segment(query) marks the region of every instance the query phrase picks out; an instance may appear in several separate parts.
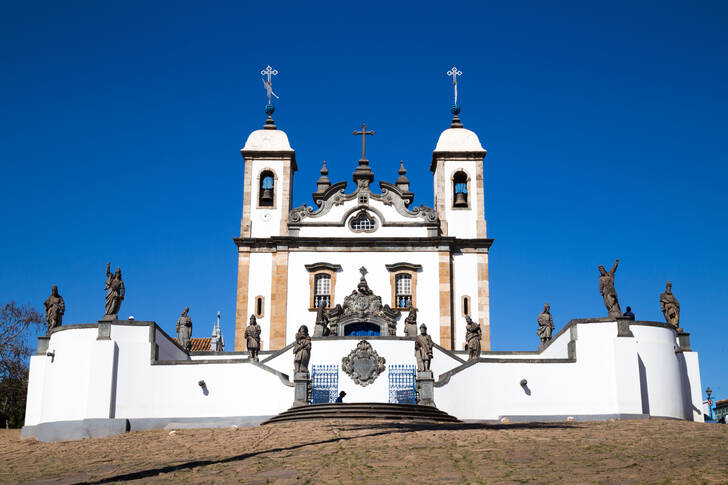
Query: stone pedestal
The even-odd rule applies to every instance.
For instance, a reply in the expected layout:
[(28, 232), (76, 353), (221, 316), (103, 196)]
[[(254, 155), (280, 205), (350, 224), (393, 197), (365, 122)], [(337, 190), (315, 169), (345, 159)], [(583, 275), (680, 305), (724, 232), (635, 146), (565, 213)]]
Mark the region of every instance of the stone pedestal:
[(435, 407), (434, 398), (434, 377), (432, 371), (417, 371), (416, 378), (416, 404)]
[(36, 355), (46, 355), (47, 352), (49, 348), (49, 344), (50, 338), (49, 336), (42, 336), (38, 337), (38, 342)]
[(679, 349), (684, 352), (691, 352), (690, 339), (690, 333), (684, 332), (679, 330), (677, 333)]
[(617, 337), (634, 337), (634, 336), (629, 327), (630, 323), (634, 321), (631, 319), (617, 318), (618, 329), (618, 333)]
[(298, 407), (308, 405), (309, 403), (310, 375), (308, 372), (296, 372), (294, 375), (294, 401), (292, 407)]
[(114, 321), (118, 320), (118, 314), (114, 314), (110, 315), (106, 314), (99, 320), (99, 323), (104, 322)]

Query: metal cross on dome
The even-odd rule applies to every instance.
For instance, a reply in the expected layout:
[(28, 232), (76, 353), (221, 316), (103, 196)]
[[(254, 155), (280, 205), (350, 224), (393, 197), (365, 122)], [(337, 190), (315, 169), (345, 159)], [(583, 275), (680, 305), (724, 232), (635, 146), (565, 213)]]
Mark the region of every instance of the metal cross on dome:
[(266, 89), (268, 100), (268, 104), (271, 104), (271, 96), (274, 96), (277, 100), (280, 97), (274, 93), (272, 87), (272, 77), (278, 74), (277, 70), (268, 65), (266, 68), (261, 71), (261, 75), (267, 75), (267, 82), (264, 78), (262, 81)]
[(362, 266), (359, 270), (363, 277), (368, 273), (367, 269), (363, 266)]
[(458, 67), (453, 66), (451, 70), (447, 72), (447, 75), (452, 77), (453, 78), (454, 92), (454, 104), (457, 105), (457, 76), (463, 75), (461, 71), (456, 68)]
[(357, 136), (360, 135), (362, 136), (362, 160), (366, 160), (365, 152), (366, 148), (366, 136), (375, 134), (374, 130), (367, 131), (365, 122), (362, 125), (362, 130), (353, 131), (353, 135)]

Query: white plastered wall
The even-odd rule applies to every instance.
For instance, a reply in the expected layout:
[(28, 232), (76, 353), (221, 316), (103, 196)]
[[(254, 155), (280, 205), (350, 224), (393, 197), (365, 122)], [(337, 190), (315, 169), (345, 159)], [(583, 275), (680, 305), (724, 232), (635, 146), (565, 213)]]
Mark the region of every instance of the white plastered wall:
[(255, 300), (257, 296), (264, 296), (264, 308), (263, 317), (257, 319), (258, 323), (261, 327), (261, 349), (266, 350), (270, 348), (270, 320), (272, 276), (272, 267), (273, 255), (269, 252), (250, 252), (250, 261), (247, 311), (245, 315), (245, 321), (247, 322), (251, 314), (255, 314)]

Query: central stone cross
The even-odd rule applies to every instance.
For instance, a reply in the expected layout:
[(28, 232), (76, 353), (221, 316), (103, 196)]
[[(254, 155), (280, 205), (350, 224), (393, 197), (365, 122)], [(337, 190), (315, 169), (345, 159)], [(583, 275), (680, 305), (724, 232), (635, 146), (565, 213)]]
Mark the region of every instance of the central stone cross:
[(369, 131), (366, 130), (366, 125), (364, 122), (362, 125), (362, 130), (358, 130), (353, 132), (353, 135), (357, 136), (360, 135), (362, 136), (362, 160), (366, 160), (365, 152), (366, 148), (366, 135), (373, 135), (376, 133), (373, 130)]

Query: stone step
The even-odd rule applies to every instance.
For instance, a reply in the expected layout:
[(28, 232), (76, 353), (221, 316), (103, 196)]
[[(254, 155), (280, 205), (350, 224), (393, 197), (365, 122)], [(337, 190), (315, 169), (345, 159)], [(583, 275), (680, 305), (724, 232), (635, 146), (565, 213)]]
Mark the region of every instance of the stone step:
[(266, 424), (287, 421), (319, 419), (375, 419), (432, 422), (459, 422), (458, 419), (434, 407), (405, 404), (373, 403), (340, 403), (338, 404), (320, 404), (296, 407), (285, 411), (263, 423)]

